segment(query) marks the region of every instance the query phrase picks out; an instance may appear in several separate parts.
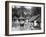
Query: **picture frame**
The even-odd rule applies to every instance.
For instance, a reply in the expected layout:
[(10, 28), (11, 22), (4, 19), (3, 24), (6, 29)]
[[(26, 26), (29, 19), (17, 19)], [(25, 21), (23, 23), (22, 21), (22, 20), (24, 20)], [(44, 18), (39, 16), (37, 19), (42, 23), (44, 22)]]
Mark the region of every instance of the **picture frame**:
[(13, 1), (5, 1), (5, 35), (8, 36), (14, 36), (18, 35), (16, 36), (21, 35), (27, 35), (40, 34), (45, 34), (45, 3), (41, 3), (31, 2), (27, 2)]

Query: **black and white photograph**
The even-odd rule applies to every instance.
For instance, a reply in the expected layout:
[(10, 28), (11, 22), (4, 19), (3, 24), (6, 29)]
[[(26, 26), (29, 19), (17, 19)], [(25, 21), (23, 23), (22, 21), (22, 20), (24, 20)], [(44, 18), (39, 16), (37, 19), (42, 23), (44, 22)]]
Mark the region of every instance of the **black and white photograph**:
[(24, 31), (29, 30), (40, 30), (41, 28), (41, 7), (37, 7), (25, 6), (13, 6), (12, 9), (12, 30), (15, 31), (21, 31), (26, 30)]
[(35, 3), (28, 3), (20, 2), (22, 3), (18, 2), (13, 2), (15, 3), (11, 2), (9, 4), (9, 34), (24, 34), (31, 33), (29, 34), (37, 33), (35, 34), (40, 33), (44, 33), (44, 3), (40, 3), (42, 4), (38, 3), (39, 4)]

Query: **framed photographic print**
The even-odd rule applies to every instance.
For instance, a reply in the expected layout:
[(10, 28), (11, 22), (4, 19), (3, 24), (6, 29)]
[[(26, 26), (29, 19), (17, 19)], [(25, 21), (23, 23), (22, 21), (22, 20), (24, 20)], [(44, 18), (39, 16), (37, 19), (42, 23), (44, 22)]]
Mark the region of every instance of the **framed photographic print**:
[(11, 35), (25, 35), (38, 34), (44, 34), (45, 32), (45, 3), (41, 3), (29, 2), (25, 2), (13, 1), (6, 1), (5, 4), (5, 35), (9, 36), (9, 35), (13, 36)]

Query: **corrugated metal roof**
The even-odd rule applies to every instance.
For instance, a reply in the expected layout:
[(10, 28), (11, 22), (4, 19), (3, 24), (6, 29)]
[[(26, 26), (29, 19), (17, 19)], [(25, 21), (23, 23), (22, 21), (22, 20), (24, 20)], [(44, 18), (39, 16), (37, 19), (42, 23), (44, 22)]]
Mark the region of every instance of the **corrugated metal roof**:
[(29, 18), (29, 21), (33, 21), (40, 15), (35, 15), (37, 16), (32, 16), (30, 20)]

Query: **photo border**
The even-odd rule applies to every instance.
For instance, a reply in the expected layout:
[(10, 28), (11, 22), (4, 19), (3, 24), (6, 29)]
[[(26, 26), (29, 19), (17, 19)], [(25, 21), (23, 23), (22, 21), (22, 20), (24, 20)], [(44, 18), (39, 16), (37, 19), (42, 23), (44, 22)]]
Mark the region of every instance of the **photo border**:
[[(14, 1), (5, 1), (5, 35), (8, 36), (15, 36), (18, 35), (16, 36), (21, 35), (27, 35), (38, 34), (45, 34), (45, 3), (41, 3), (33, 2), (26, 2)], [(42, 33), (32, 33), (20, 34), (12, 34), (10, 35), (9, 32), (9, 3), (21, 3), (32, 4), (40, 4), (44, 5), (44, 32)]]

